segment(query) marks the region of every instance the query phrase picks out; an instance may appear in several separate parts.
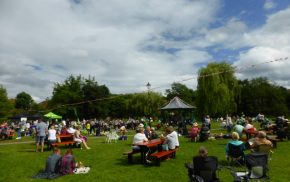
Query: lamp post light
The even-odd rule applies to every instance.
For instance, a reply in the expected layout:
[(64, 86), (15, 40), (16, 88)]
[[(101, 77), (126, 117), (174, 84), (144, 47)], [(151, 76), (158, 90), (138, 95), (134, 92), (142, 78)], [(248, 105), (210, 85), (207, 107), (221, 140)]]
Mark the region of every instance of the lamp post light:
[(151, 87), (151, 84), (149, 82), (146, 84), (147, 90), (148, 88), (148, 94)]
[(150, 101), (150, 97), (149, 93), (150, 91), (151, 85), (149, 82), (146, 84), (148, 95), (148, 114), (150, 119), (151, 110), (150, 105), (151, 105)]

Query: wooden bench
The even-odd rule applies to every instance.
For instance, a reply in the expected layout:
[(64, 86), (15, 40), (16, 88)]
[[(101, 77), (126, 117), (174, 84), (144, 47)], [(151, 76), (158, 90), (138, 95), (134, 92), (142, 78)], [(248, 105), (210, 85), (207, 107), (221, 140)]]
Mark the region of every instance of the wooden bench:
[(124, 152), (123, 155), (127, 155), (128, 157), (128, 163), (132, 164), (133, 162), (133, 154), (140, 153), (140, 150), (131, 150), (133, 151)]
[(73, 135), (59, 135), (58, 137), (60, 138), (60, 142), (57, 142), (50, 144), (52, 148), (55, 147), (59, 146), (60, 145), (73, 145), (77, 142), (74, 141), (74, 139)]
[(170, 157), (175, 158), (176, 151), (178, 150), (177, 147), (176, 149), (170, 150), (162, 151), (155, 153), (151, 154), (150, 156), (154, 158), (155, 158), (156, 162), (156, 165), (159, 166), (160, 166), (160, 162), (163, 157)]
[(14, 133), (9, 133), (8, 135), (8, 139), (12, 139), (15, 135)]

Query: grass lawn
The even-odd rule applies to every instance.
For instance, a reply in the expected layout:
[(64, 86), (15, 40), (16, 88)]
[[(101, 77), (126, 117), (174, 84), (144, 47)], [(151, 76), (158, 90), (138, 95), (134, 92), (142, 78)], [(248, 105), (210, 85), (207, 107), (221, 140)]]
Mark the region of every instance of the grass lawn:
[[(186, 138), (180, 137), (180, 149), (176, 155), (176, 159), (161, 162), (161, 166), (144, 166), (139, 164), (140, 158), (140, 154), (135, 154), (133, 158), (134, 164), (128, 164), (126, 156), (122, 156), (123, 152), (131, 150), (131, 143), (133, 136), (129, 136), (129, 141), (118, 141), (117, 143), (105, 144), (104, 137), (89, 137), (88, 145), (93, 149), (87, 150), (74, 149), (74, 154), (77, 160), (83, 162), (86, 166), (91, 166), (91, 170), (88, 174), (68, 175), (55, 179), (54, 181), (81, 181), (120, 182), (125, 182), (129, 181), (140, 182), (155, 182), (188, 181), (187, 172), (184, 166), (184, 162), (190, 162), (195, 154), (196, 155), (198, 148), (202, 145), (208, 148), (209, 154), (217, 156), (220, 164), (225, 165), (226, 163), (224, 147), (228, 140), (221, 140), (209, 141), (202, 143), (197, 143), (191, 142)], [(52, 152), (47, 150), (43, 153), (35, 153), (35, 143), (13, 144), (6, 145), (7, 142), (19, 142), (14, 139), (7, 141), (0, 141), (0, 181), (13, 182), (22, 181), (48, 181), (41, 179), (32, 179), (31, 176), (35, 175), (40, 170), (44, 168), (46, 159)], [(272, 155), (272, 159), (269, 164), (270, 172), (270, 181), (279, 182), (285, 181), (286, 182), (290, 180), (290, 162), (289, 158), (290, 141), (278, 142), (277, 148)], [(219, 173), (220, 181), (234, 181), (228, 169), (222, 169)], [(26, 137), (20, 141), (34, 141), (30, 138)], [(63, 153), (66, 151), (65, 147), (61, 147)], [(221, 132), (219, 129), (214, 132)], [(213, 128), (218, 128), (217, 124)]]

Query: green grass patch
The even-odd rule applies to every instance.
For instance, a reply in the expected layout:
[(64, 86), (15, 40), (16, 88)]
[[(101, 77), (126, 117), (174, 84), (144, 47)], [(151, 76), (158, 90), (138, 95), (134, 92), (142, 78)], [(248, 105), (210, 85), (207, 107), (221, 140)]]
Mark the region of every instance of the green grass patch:
[[(105, 137), (89, 137), (88, 145), (93, 149), (89, 150), (81, 150), (77, 148), (73, 150), (75, 156), (77, 161), (81, 161), (86, 165), (91, 167), (91, 171), (87, 174), (67, 175), (54, 180), (55, 181), (89, 181), (112, 182), (125, 182), (129, 181), (140, 182), (159, 182), (182, 181), (188, 181), (187, 172), (184, 166), (184, 162), (191, 162), (193, 156), (197, 154), (198, 148), (203, 145), (208, 148), (210, 155), (218, 156), (219, 163), (223, 165), (227, 164), (225, 157), (225, 145), (228, 140), (221, 140), (209, 141), (202, 143), (197, 143), (191, 142), (186, 138), (180, 136), (180, 149), (176, 155), (176, 159), (161, 162), (161, 167), (140, 165), (140, 154), (135, 154), (133, 158), (134, 164), (128, 164), (126, 156), (123, 155), (123, 152), (131, 150), (131, 144), (133, 136), (131, 134), (128, 141), (119, 141), (116, 143), (104, 144)], [(41, 179), (32, 179), (31, 177), (36, 174), (39, 170), (43, 169), (47, 158), (52, 152), (47, 150), (43, 153), (35, 153), (35, 147), (34, 143), (4, 144), (8, 142), (19, 142), (15, 140), (0, 141), (0, 181), (15, 182), (19, 181), (23, 182), (28, 181), (48, 181)], [(290, 177), (289, 169), (290, 161), (288, 156), (290, 141), (278, 142), (278, 148), (274, 150), (274, 154), (272, 154), (272, 159), (269, 164), (271, 181), (280, 182), (289, 181)], [(228, 169), (222, 169), (219, 173), (221, 181), (234, 181)], [(213, 124), (216, 133), (226, 132), (218, 129), (218, 124)], [(25, 137), (20, 141), (34, 141), (31, 137)], [(67, 148), (61, 147), (63, 154)]]

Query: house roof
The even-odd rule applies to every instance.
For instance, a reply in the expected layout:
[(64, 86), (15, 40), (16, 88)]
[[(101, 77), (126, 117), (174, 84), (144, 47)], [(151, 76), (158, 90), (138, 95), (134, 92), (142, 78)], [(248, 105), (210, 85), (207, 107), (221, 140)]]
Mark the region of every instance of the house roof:
[(163, 110), (178, 109), (192, 109), (196, 108), (196, 107), (189, 104), (184, 101), (178, 97), (177, 96), (175, 97), (174, 98), (170, 100), (168, 104), (161, 108), (159, 109)]

